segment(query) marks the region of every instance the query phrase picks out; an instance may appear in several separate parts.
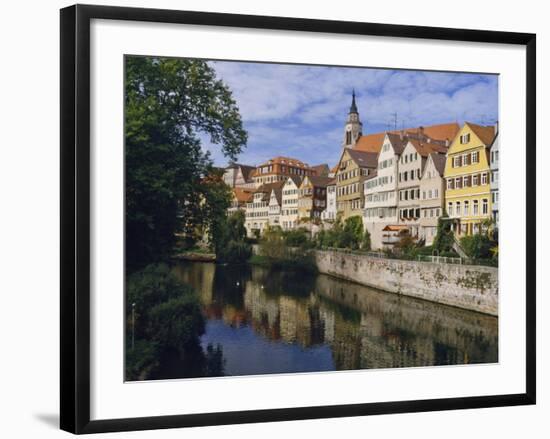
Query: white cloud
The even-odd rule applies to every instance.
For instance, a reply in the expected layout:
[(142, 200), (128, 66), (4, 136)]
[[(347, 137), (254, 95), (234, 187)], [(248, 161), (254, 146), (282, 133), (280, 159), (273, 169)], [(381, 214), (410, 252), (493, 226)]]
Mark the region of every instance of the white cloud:
[[(231, 89), (238, 104), (245, 126), (249, 133), (249, 144), (241, 160), (253, 164), (257, 164), (277, 154), (293, 155), (307, 162), (334, 161), (340, 153), (340, 144), (344, 123), (349, 107), (352, 87), (356, 90), (358, 106), (365, 133), (380, 131), (394, 126), (393, 113), (397, 113), (397, 125), (415, 126), (454, 121), (469, 121), (491, 123), (498, 117), (498, 90), (496, 77), (468, 74), (378, 69), (303, 66), (232, 62), (211, 62), (217, 74)], [(213, 154), (217, 162), (223, 158)]]

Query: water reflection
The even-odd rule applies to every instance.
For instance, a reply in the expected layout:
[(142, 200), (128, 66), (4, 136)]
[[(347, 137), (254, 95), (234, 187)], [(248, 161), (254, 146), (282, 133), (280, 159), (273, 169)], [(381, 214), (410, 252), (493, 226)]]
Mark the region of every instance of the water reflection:
[(182, 263), (174, 267), (174, 271), (180, 280), (193, 286), (200, 296), (207, 321), (206, 332), (201, 340), (203, 350), (215, 358), (216, 365), (209, 375), (232, 375), (423, 366), (497, 362), (498, 358), (498, 320), (494, 317), (386, 293), (323, 275), (311, 276), (247, 266), (222, 266), (206, 263)]

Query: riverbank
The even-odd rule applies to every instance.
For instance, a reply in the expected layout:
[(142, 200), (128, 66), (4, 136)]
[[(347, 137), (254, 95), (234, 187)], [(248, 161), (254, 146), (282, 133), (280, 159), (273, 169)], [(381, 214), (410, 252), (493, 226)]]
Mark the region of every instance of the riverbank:
[(443, 264), (436, 264), (429, 262), (412, 261), (378, 258), (366, 255), (354, 254), (332, 250), (313, 250), (315, 262), (319, 272), (392, 293), (421, 299), (496, 316), (498, 315), (498, 269), (491, 267)]
[(216, 255), (213, 253), (194, 252), (190, 251), (191, 252), (185, 252), (176, 254), (172, 256), (173, 259), (180, 260), (184, 260), (198, 262), (216, 262)]

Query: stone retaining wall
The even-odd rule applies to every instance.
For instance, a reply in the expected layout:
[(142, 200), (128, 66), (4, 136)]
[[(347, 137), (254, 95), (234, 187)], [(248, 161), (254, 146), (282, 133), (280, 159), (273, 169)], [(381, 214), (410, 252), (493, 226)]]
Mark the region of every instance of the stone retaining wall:
[(458, 307), (497, 316), (498, 312), (498, 269), (491, 267), (445, 264), (387, 259), (336, 251), (324, 251), (318, 250), (314, 252), (317, 265), (320, 272), (386, 291)]

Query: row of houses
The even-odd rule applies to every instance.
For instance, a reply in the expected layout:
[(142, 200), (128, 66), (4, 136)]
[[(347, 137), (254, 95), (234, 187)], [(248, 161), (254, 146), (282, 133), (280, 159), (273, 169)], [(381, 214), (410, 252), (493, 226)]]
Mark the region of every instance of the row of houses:
[(277, 157), (257, 167), (234, 164), (227, 168), (224, 178), (235, 190), (231, 210), (244, 209), (246, 217), (246, 227), (249, 235), (261, 234), (267, 225), (277, 225), (287, 230), (309, 223), (328, 226), (338, 218), (344, 219), (357, 215), (362, 217), (365, 228), (371, 233), (372, 248), (384, 248), (394, 244), (403, 230), (430, 245), (435, 237), (439, 218), (446, 212), (457, 236), (479, 233), (482, 222), (491, 218), (498, 224), (498, 162), (499, 156), (498, 125), (484, 126), (467, 122), (460, 127), (456, 122), (363, 135), (354, 95), (345, 126), (340, 161), (331, 169), (326, 165), (310, 166), (298, 160), (286, 157)]

